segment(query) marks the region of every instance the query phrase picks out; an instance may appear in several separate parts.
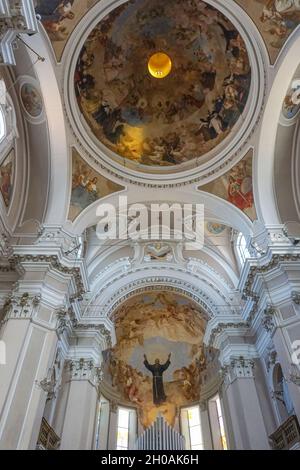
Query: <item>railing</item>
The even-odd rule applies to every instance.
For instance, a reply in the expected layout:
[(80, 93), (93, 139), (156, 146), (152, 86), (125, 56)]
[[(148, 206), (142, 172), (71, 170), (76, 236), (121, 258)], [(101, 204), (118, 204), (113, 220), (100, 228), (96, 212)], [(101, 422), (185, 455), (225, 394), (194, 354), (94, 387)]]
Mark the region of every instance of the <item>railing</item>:
[(274, 450), (289, 450), (293, 448), (298, 443), (300, 447), (300, 428), (299, 423), (297, 417), (293, 415), (278, 428), (270, 437), (271, 443)]
[(53, 429), (46, 420), (47, 419), (43, 418), (41, 427), (37, 444), (37, 450), (58, 450), (61, 441)]

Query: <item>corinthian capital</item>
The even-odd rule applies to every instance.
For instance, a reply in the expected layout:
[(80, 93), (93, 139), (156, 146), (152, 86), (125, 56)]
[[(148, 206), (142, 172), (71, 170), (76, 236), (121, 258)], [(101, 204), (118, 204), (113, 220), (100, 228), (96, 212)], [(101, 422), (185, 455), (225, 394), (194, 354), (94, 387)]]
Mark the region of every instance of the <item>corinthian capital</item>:
[(14, 294), (9, 297), (4, 306), (4, 321), (11, 319), (31, 319), (34, 313), (39, 305), (40, 301), (40, 296), (36, 295), (31, 295), (28, 293), (21, 294)]
[(95, 362), (91, 359), (85, 358), (81, 358), (79, 359), (73, 359), (68, 361), (68, 367), (70, 372), (70, 376), (71, 380), (87, 380), (91, 382), (97, 387), (99, 379), (99, 374), (98, 367), (95, 366)]
[(254, 376), (255, 361), (251, 358), (246, 358), (242, 356), (239, 357), (233, 357), (230, 361), (230, 363), (225, 365), (222, 369), (222, 373), (224, 380), (225, 384), (231, 384), (235, 379), (253, 378)]

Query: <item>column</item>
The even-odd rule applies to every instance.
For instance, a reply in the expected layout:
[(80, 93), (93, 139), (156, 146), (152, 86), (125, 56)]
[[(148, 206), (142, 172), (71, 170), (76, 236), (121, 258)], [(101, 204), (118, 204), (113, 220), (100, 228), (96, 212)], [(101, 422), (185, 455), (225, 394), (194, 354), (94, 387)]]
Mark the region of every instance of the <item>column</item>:
[(48, 372), (53, 363), (58, 339), (56, 332), (56, 319), (54, 310), (45, 304), (41, 296), (18, 292), (11, 297), (5, 307), (5, 319), (2, 324), (0, 339), (6, 346), (6, 364), (1, 366), (0, 401), (0, 449), (35, 449), (47, 396), (40, 383), (48, 377)]
[(226, 398), (231, 419), (233, 430), (236, 450), (269, 450), (270, 448), (268, 437), (259, 400), (256, 387), (254, 374), (255, 362), (251, 359), (247, 359), (243, 357), (231, 359), (230, 363), (223, 368), (224, 374), (224, 394)]
[(202, 401), (204, 402), (200, 402), (200, 419), (202, 435), (203, 438), (204, 450), (211, 450), (213, 449), (212, 442), (212, 438), (210, 424), (209, 414), (208, 409), (208, 405), (207, 401)]
[(86, 358), (77, 359), (70, 360), (67, 364), (69, 371), (69, 391), (61, 442), (60, 450), (92, 450), (94, 447), (94, 441), (96, 429), (96, 422), (98, 395), (98, 382), (97, 373), (98, 369), (92, 359)]
[(116, 450), (117, 446), (117, 440), (118, 420), (118, 406), (117, 402), (111, 401), (110, 404), (110, 416), (109, 429), (108, 446), (108, 450)]
[[(68, 301), (70, 295), (82, 293), (84, 287), (82, 281), (82, 272), (75, 262), (62, 257), (60, 249), (56, 245), (49, 256), (49, 248), (41, 245), (14, 246), (10, 262), (19, 275), (19, 279), (15, 284), (14, 290), (5, 304), (0, 327), (0, 339), (6, 347), (6, 365), (1, 365), (0, 398), (0, 449), (13, 449), (22, 450), (35, 449), (37, 442), (48, 393), (48, 379), (55, 360), (58, 338), (58, 330), (63, 322), (57, 315), (58, 310), (65, 306)], [(33, 256), (32, 251), (38, 253)]]

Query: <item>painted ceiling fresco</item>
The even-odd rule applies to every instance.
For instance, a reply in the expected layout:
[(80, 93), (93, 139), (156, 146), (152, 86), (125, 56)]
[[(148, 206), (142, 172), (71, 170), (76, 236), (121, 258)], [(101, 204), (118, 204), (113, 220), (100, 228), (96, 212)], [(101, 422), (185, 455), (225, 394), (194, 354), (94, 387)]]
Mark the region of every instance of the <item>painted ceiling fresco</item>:
[[(183, 164), (210, 152), (228, 136), (241, 117), (247, 101), (251, 79), (251, 69), (244, 41), (230, 21), (218, 11), (201, 0), (133, 0), (120, 6), (103, 19), (89, 36), (79, 57), (75, 77), (75, 88), (80, 109), (96, 138), (116, 154), (142, 165), (166, 167)], [(158, 51), (166, 53), (172, 60), (172, 72), (165, 78), (159, 80), (151, 76), (148, 70), (148, 59)]]
[(72, 188), (70, 206), (68, 219), (72, 221), (86, 208), (98, 200), (113, 193), (123, 190), (125, 188), (107, 179), (98, 173), (84, 161), (75, 148), (72, 148)]
[(282, 111), (283, 114), (286, 119), (293, 119), (296, 117), (300, 110), (300, 79), (298, 78), (293, 80), (291, 84), (284, 100)]
[(42, 23), (52, 43), (57, 60), (60, 60), (65, 46), (73, 30), (82, 18), (99, 0), (35, 0), (36, 11), (41, 17)]
[(14, 176), (15, 162), (15, 152), (14, 148), (9, 151), (9, 153), (3, 161), (0, 167), (0, 191), (6, 208), (9, 208), (12, 197), (13, 189)]
[(300, 23), (300, 1), (298, 0), (234, 0), (248, 13), (255, 23), (265, 41), (270, 57), (272, 63), (274, 63), (282, 47), (290, 35)]
[[(149, 427), (159, 413), (163, 414), (170, 425), (174, 425), (175, 416), (180, 406), (199, 401), (201, 372), (205, 369), (208, 355), (203, 346), (203, 338), (206, 326), (206, 321), (197, 307), (185, 298), (173, 293), (164, 291), (142, 294), (134, 297), (121, 306), (114, 315), (117, 342), (114, 348), (105, 352), (104, 378), (122, 398), (123, 402), (130, 403), (137, 407), (140, 421), (144, 427)], [(159, 359), (160, 363), (157, 368), (161, 376), (156, 384), (154, 377), (155, 359)]]
[(208, 192), (228, 201), (244, 212), (252, 221), (257, 218), (254, 200), (253, 187), (252, 170), (253, 152), (251, 149), (242, 160), (228, 172), (214, 181), (198, 188), (199, 190)]
[[(263, 37), (270, 55), (272, 63), (275, 61), (282, 47), (289, 36), (300, 23), (300, 5), (299, 0), (235, 0), (248, 14), (252, 18)], [(41, 15), (42, 21), (52, 43), (57, 59), (60, 60), (64, 48), (71, 34), (76, 26), (83, 17), (99, 0), (35, 0), (36, 8), (36, 12)]]

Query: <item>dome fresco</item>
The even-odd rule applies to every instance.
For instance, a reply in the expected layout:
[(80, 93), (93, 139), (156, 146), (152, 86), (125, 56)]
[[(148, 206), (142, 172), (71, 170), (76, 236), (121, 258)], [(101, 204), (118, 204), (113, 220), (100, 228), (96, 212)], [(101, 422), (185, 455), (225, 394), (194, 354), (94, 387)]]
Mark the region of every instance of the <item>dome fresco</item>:
[[(83, 47), (78, 60), (74, 80), (74, 84), (79, 108), (92, 132), (98, 140), (117, 155), (141, 165), (161, 167), (177, 166), (203, 156), (214, 149), (229, 136), (242, 117), (248, 98), (251, 80), (251, 68), (245, 44), (240, 34), (230, 21), (216, 9), (201, 0), (136, 0), (124, 3), (102, 19), (90, 34)], [(164, 78), (158, 80), (149, 73), (148, 63), (150, 58), (160, 52), (167, 54), (172, 62), (171, 72)]]

